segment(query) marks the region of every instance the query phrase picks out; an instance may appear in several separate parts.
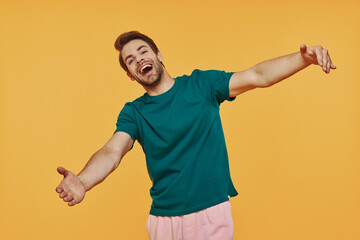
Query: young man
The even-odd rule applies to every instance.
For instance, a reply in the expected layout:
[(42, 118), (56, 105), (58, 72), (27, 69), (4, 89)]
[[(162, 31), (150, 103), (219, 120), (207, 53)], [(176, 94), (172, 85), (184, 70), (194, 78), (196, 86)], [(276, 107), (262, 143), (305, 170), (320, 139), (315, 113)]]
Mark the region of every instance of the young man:
[(246, 70), (234, 73), (213, 70), (207, 71), (194, 70), (189, 76), (185, 75), (174, 79), (169, 74), (162, 63), (163, 57), (154, 42), (148, 37), (138, 32), (132, 31), (120, 35), (115, 43), (116, 49), (120, 51), (119, 62), (131, 80), (136, 81), (144, 87), (146, 93), (132, 102), (127, 102), (119, 115), (115, 132), (108, 142), (92, 156), (82, 171), (77, 175), (61, 167), (56, 170), (65, 177), (56, 189), (62, 199), (70, 206), (80, 203), (83, 199), (86, 192), (102, 181), (117, 167), (124, 156), (132, 147), (135, 140), (140, 143), (145, 154), (148, 171), (153, 183), (150, 193), (153, 200), (147, 224), (147, 231), (150, 239), (189, 239), (224, 240), (233, 238), (233, 223), (229, 198), (237, 195), (230, 176), (227, 152), (219, 114), (219, 105), (226, 100), (232, 101), (238, 95), (252, 89), (269, 87), (312, 64), (321, 66), (325, 74), (336, 68), (332, 63), (327, 50), (320, 46), (308, 47), (302, 43), (299, 52), (262, 62)]

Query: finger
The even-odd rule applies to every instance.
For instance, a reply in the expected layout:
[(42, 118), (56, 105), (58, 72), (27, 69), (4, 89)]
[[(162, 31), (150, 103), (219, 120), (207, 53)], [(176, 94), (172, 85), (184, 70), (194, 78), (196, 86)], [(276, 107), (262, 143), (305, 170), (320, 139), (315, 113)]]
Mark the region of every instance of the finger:
[(62, 194), (61, 192), (59, 196), (62, 198), (66, 197), (67, 195), (68, 197), (68, 193), (65, 191), (62, 192)]
[(73, 196), (68, 196), (63, 199), (65, 202), (69, 202), (75, 199), (74, 198)]
[(336, 66), (333, 64), (331, 59), (329, 55), (330, 63), (330, 68), (332, 69), (336, 69)]
[(329, 73), (330, 72), (330, 68), (331, 62), (329, 60), (327, 63), (327, 69), (326, 73)]
[(317, 60), (319, 65), (322, 66), (323, 66), (322, 57), (322, 53), (320, 49), (318, 48), (314, 51), (316, 51)]
[(327, 73), (328, 69), (327, 67), (328, 63), (328, 50), (326, 49), (322, 49), (322, 60), (323, 66), (322, 64), (323, 70), (323, 71)]
[(60, 186), (59, 185), (56, 189), (57, 194), (58, 193), (62, 193), (60, 192), (64, 191), (62, 187)]
[(58, 173), (64, 176), (65, 178), (68, 174), (68, 171), (64, 168), (62, 167), (58, 167), (57, 169)]
[(68, 203), (68, 206), (74, 206), (76, 203), (75, 199), (74, 199)]
[(314, 56), (315, 54), (315, 52), (311, 50), (309, 50), (306, 52), (310, 55)]

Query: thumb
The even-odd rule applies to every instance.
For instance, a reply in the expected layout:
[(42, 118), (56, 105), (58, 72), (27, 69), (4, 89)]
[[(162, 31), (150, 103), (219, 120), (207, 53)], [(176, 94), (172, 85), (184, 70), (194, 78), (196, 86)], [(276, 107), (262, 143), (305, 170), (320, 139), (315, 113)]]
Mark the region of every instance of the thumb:
[(307, 49), (307, 46), (305, 44), (301, 44), (300, 49), (301, 53), (306, 53)]
[(58, 167), (57, 169), (58, 173), (64, 176), (65, 178), (68, 174), (68, 170), (66, 170), (66, 169), (62, 167)]

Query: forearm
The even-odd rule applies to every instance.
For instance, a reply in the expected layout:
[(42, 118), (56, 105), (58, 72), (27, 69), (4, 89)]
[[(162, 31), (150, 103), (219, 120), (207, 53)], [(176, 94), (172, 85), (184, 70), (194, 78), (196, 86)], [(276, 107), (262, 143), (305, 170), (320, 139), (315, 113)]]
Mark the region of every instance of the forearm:
[(310, 64), (305, 61), (299, 51), (288, 55), (283, 56), (273, 59), (262, 62), (254, 66), (253, 69), (257, 74), (258, 78), (258, 82), (261, 83), (261, 86), (268, 87), (281, 81), (287, 78), (310, 65)]
[(120, 162), (121, 156), (116, 152), (110, 150), (104, 147), (95, 153), (94, 153), (83, 169), (78, 175), (79, 178), (84, 185), (86, 190), (87, 191), (96, 185), (102, 182), (110, 173), (116, 169)]

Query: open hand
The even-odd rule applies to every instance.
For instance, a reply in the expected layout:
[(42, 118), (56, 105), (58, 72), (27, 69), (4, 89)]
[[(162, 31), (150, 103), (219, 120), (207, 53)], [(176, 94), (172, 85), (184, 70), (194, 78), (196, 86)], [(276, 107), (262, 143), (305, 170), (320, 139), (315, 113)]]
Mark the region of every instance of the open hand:
[(326, 73), (330, 73), (330, 69), (336, 69), (336, 67), (332, 62), (328, 53), (328, 50), (319, 45), (317, 46), (312, 47), (308, 47), (304, 44), (301, 44), (300, 48), (300, 52), (305, 61), (311, 64), (313, 64), (321, 66), (323, 71)]
[(58, 167), (57, 169), (58, 173), (64, 176), (64, 177), (60, 184), (56, 189), (56, 191), (63, 200), (68, 203), (69, 206), (72, 206), (81, 202), (85, 196), (85, 191), (86, 193), (85, 187), (84, 185), (76, 175), (70, 171), (62, 167)]

